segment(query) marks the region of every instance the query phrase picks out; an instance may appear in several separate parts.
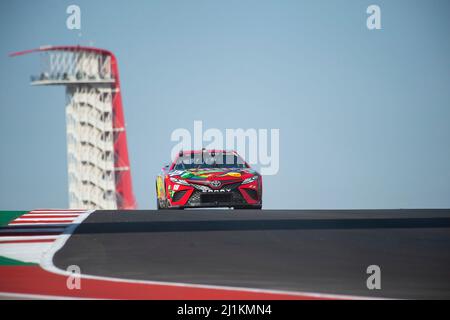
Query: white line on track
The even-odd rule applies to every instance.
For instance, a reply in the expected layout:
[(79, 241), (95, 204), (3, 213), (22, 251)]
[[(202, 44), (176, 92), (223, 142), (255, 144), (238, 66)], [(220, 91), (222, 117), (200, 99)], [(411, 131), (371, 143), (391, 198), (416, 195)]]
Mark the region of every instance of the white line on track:
[(79, 214), (67, 213), (58, 213), (52, 214), (54, 213), (36, 214), (30, 214), (28, 213), (21, 216), (17, 219), (22, 219), (23, 217), (44, 218), (62, 217), (60, 218), (69, 217), (75, 218), (79, 216)]
[(3, 298), (27, 299), (34, 299), (55, 300), (95, 300), (90, 298), (88, 299), (73, 297), (69, 297), (48, 295), (30, 294), (14, 293), (4, 292), (0, 292), (0, 300)]
[(75, 213), (81, 214), (86, 212), (87, 211), (79, 210), (33, 210), (28, 213), (64, 213), (77, 214)]
[(35, 263), (39, 263), (42, 258), (42, 254), (51, 248), (53, 242), (37, 242), (33, 243), (0, 243), (0, 252), (2, 256), (13, 259), (21, 261)]
[(25, 219), (21, 218), (17, 219), (11, 222), (22, 222), (20, 221), (27, 222), (25, 221), (31, 222), (36, 221), (49, 222), (66, 221), (72, 221), (76, 219), (72, 218), (32, 218), (34, 219), (29, 218)]
[(42, 221), (46, 222), (61, 221), (72, 221), (76, 219), (77, 218), (36, 218), (31, 219), (31, 218), (26, 219), (20, 218), (22, 219), (17, 219), (9, 223), (11, 223), (17, 221)]
[(0, 230), (0, 234), (16, 233), (20, 232), (21, 233), (26, 233), (45, 232), (63, 232), (65, 228), (61, 227), (57, 227), (59, 228), (30, 228), (28, 229), (20, 228), (6, 229)]
[(48, 240), (57, 239), (58, 236), (57, 235), (49, 236), (41, 236), (33, 235), (30, 235), (26, 236), (10, 236), (0, 237), (0, 243), (3, 241), (7, 241), (26, 240)]
[(48, 226), (55, 227), (61, 227), (66, 226), (71, 224), (72, 222), (65, 222), (56, 223), (58, 222), (50, 223), (44, 223), (40, 222), (30, 223), (23, 222), (25, 223), (15, 223), (8, 226), (12, 227), (17, 226), (21, 227), (24, 226), (44, 227)]

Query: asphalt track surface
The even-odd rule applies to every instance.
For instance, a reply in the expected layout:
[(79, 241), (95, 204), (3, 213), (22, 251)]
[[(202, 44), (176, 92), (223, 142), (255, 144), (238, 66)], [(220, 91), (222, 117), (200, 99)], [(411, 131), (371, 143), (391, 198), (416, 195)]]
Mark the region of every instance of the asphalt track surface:
[[(95, 211), (76, 230), (65, 245), (54, 257), (54, 264), (62, 270), (73, 264), (79, 265), (83, 274), (131, 279), (256, 288), (351, 295), (370, 297), (426, 299), (439, 298), (450, 299), (450, 210), (321, 210), (317, 211), (299, 210), (286, 211), (280, 210), (187, 210), (177, 211)], [(376, 264), (381, 268), (381, 290), (367, 290), (367, 266)]]

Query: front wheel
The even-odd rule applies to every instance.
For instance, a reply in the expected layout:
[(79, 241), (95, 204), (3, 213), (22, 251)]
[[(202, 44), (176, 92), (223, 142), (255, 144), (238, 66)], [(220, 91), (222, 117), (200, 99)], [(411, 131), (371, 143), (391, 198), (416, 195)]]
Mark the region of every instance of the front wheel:
[(158, 197), (158, 187), (156, 182), (156, 204), (157, 210), (161, 210), (166, 208), (167, 206), (163, 204), (161, 200)]
[(161, 210), (162, 208), (160, 202), (161, 201), (157, 198), (156, 200), (157, 210)]

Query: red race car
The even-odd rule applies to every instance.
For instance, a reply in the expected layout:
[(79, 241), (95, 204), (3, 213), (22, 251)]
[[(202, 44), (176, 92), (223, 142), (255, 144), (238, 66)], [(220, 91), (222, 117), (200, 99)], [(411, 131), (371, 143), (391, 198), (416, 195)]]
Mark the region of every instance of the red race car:
[(179, 208), (222, 207), (232, 207), (236, 209), (262, 209), (262, 176), (254, 170), (234, 151), (216, 150), (203, 150), (194, 151), (181, 151), (174, 162), (164, 167), (158, 176), (156, 181), (157, 209)]

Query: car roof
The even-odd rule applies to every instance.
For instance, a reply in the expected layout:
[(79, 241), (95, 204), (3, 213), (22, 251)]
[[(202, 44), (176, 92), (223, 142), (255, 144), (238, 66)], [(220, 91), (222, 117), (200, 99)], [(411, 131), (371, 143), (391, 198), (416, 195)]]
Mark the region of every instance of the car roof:
[[(218, 153), (231, 154), (236, 156), (242, 158), (236, 151), (232, 150), (209, 149), (208, 149), (202, 149), (198, 150), (181, 150), (172, 163), (170, 167), (171, 170), (175, 165), (177, 161), (181, 156), (194, 154), (199, 154), (203, 152), (207, 153), (211, 153), (213, 152)], [(250, 168), (250, 166), (244, 159), (244, 163), (247, 168)]]
[(233, 150), (229, 150), (211, 149), (203, 149), (199, 150), (181, 150), (180, 153), (185, 154), (195, 154), (204, 152), (209, 153), (215, 152), (216, 153), (223, 153), (238, 154)]

